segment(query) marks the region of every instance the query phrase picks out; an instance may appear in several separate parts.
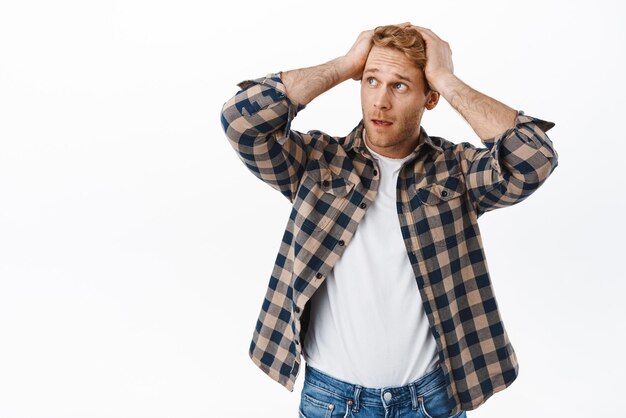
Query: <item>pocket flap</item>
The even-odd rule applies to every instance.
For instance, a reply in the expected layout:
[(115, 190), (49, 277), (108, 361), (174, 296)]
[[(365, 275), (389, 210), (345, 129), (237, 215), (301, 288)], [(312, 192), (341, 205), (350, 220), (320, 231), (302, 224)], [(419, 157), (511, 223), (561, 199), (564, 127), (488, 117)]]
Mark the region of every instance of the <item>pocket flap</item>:
[(322, 190), (327, 193), (334, 195), (334, 196), (343, 197), (350, 193), (350, 192), (355, 185), (342, 177), (338, 177), (328, 169), (321, 169), (321, 178), (319, 183)]
[(417, 196), (422, 203), (429, 205), (436, 205), (442, 202), (456, 198), (464, 194), (466, 189), (465, 184), (462, 178), (460, 176), (456, 177), (449, 177), (441, 182), (430, 184), (422, 188), (417, 189)]
[(321, 190), (332, 195), (339, 197), (346, 197), (354, 187), (355, 184), (333, 172), (326, 164), (319, 160), (311, 160), (307, 168), (307, 171), (311, 178), (317, 182)]

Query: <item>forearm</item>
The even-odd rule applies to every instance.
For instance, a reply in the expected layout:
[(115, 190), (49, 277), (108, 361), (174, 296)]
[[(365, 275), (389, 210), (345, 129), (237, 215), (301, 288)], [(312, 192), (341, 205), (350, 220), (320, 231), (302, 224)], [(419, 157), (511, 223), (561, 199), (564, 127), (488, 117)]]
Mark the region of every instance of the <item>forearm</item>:
[(306, 105), (318, 96), (342, 82), (350, 78), (354, 72), (344, 57), (340, 57), (326, 63), (317, 66), (283, 72), (280, 75), (287, 92), (287, 96), (293, 101), (302, 105)]
[(517, 115), (517, 111), (492, 98), (477, 91), (467, 85), (452, 73), (440, 79), (434, 88), (462, 115), (481, 139), (487, 139), (494, 138), (508, 129), (513, 128), (515, 119)]

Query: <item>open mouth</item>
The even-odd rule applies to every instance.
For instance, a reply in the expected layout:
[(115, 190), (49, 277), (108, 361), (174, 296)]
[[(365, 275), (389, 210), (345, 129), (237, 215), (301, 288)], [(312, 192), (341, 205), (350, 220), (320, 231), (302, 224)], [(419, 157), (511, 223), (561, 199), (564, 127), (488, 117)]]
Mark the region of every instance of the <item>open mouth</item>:
[(390, 122), (383, 120), (372, 119), (373, 124), (376, 126), (382, 127), (391, 126), (392, 124), (392, 122)]

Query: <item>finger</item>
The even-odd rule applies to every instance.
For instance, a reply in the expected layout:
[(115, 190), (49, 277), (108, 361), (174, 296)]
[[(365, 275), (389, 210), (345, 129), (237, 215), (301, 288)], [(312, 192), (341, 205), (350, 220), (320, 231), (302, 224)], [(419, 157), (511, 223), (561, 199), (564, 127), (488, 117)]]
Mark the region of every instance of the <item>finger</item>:
[(430, 29), (416, 25), (411, 25), (415, 28), (419, 30), (424, 31), (430, 33), (434, 35), (434, 33)]
[(440, 39), (434, 32), (427, 28), (422, 27), (414, 25), (412, 27), (419, 31), (424, 37), (429, 37), (435, 39)]

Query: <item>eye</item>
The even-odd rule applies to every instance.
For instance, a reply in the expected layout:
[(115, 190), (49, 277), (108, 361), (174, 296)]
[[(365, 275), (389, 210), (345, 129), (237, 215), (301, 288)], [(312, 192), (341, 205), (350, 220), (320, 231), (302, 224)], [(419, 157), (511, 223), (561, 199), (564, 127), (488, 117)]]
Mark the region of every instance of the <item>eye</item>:
[(407, 89), (409, 87), (405, 84), (400, 82), (398, 82), (394, 84), (394, 88), (399, 91), (403, 91)]
[(377, 82), (374, 78), (370, 77), (365, 81), (367, 81), (368, 85), (374, 86), (378, 83)]

